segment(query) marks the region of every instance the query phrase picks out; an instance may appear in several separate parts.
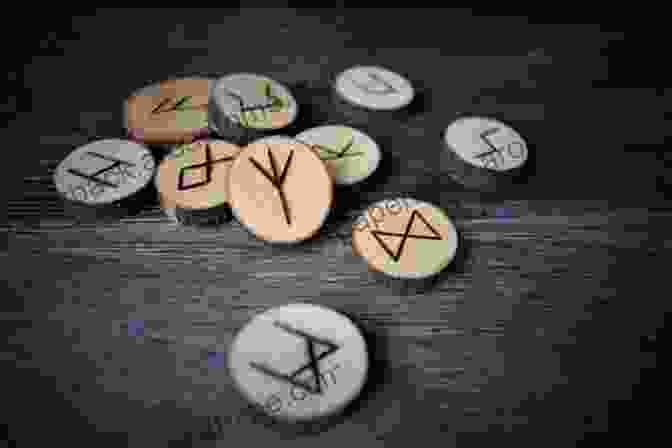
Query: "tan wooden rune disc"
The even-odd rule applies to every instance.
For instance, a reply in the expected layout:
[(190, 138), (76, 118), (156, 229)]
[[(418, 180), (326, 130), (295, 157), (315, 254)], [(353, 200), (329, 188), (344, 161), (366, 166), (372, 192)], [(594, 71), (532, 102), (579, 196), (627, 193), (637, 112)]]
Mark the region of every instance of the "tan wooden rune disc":
[(212, 81), (207, 78), (192, 77), (169, 80), (151, 85), (139, 90), (126, 100), (124, 105), (125, 127), (131, 137), (147, 143), (158, 144), (183, 143), (208, 133), (208, 117), (207, 106)]
[(382, 201), (372, 205), (354, 224), (352, 241), (353, 251), (363, 257), (371, 269), (396, 279), (425, 279), (433, 277), (443, 270), (453, 259), (457, 251), (458, 239), (456, 230), (452, 222), (444, 212), (434, 205), (409, 198), (399, 198), (391, 200)]
[(156, 177), (156, 184), (160, 197), (161, 202), (164, 207), (177, 207), (193, 210), (204, 210), (219, 206), (228, 202), (228, 177), (231, 164), (240, 150), (238, 146), (222, 140), (205, 139), (189, 144), (183, 145), (175, 149), (159, 166)]
[(259, 238), (274, 243), (293, 243), (308, 239), (320, 229), (329, 213), (333, 196), (333, 181), (324, 164), (316, 153), (306, 145), (292, 138), (279, 136), (273, 136), (258, 140), (245, 147), (232, 164), (229, 179), (230, 202), (232, 210), (238, 221)]

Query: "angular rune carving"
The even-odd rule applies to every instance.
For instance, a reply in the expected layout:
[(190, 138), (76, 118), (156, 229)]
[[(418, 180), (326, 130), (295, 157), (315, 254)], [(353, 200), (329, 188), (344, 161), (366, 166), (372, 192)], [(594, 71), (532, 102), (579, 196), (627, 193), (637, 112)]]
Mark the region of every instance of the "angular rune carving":
[[(226, 94), (235, 100), (239, 106), (239, 112), (241, 124), (246, 127), (249, 126), (250, 121), (257, 122), (257, 121), (266, 120), (268, 112), (277, 112), (281, 110), (284, 104), (281, 98), (273, 94), (270, 83), (265, 85), (265, 95), (268, 101), (267, 103), (256, 105), (246, 105), (242, 97), (234, 92), (226, 89)], [(258, 117), (257, 112), (261, 112), (261, 118)]]
[[(206, 144), (205, 149), (205, 161), (202, 163), (196, 164), (181, 168), (178, 181), (178, 190), (181, 191), (200, 187), (208, 184), (212, 181), (211, 174), (214, 164), (233, 160), (235, 157), (226, 157), (214, 160), (212, 158), (211, 149), (209, 144)], [(189, 170), (202, 169), (200, 168), (205, 168), (205, 178), (203, 181), (192, 183), (188, 185), (184, 185), (184, 175)]]
[[(310, 334), (304, 331), (294, 328), (288, 324), (276, 320), (273, 325), (295, 336), (305, 339), (306, 345), (306, 355), (308, 360), (305, 364), (288, 374), (280, 372), (264, 364), (255, 362), (250, 362), (249, 366), (262, 373), (280, 380), (285, 381), (310, 393), (317, 394), (322, 394), (323, 392), (320, 380), (319, 361), (329, 356), (335, 352), (340, 348), (336, 343)], [(313, 384), (307, 381), (299, 379), (300, 375), (307, 370), (311, 371), (311, 376)], [(328, 349), (319, 355), (316, 354), (316, 347), (318, 344), (326, 347)]]
[(497, 128), (489, 128), (480, 133), (479, 136), (486, 144), (490, 149), (490, 150), (483, 153), (477, 154), (473, 156), (483, 161), (484, 166), (488, 167), (492, 166), (494, 168), (498, 168), (498, 156), (500, 161), (501, 161), (503, 157), (501, 150), (503, 149), (495, 147), (491, 141), (487, 138), (491, 135), (496, 134), (500, 130)]
[(203, 105), (199, 106), (185, 106), (191, 100), (192, 96), (185, 96), (180, 98), (170, 107), (165, 107), (170, 103), (172, 99), (170, 98), (166, 98), (159, 103), (151, 112), (153, 114), (158, 114), (166, 112), (174, 111), (178, 111), (200, 109), (204, 107)]
[[(412, 213), (405, 230), (403, 234), (376, 230), (371, 230), (372, 235), (390, 257), (397, 263), (400, 259), (407, 239), (417, 239), (440, 240), (442, 239), (441, 235), (433, 228), (422, 214), (415, 209)], [(410, 230), (416, 217), (420, 219), (434, 235), (431, 236), (410, 234)], [(402, 239), (396, 254), (391, 250), (380, 237), (379, 235), (402, 237)]]
[(282, 187), (286, 178), (287, 173), (293, 157), (294, 151), (290, 151), (288, 158), (280, 174), (278, 172), (277, 165), (271, 149), (267, 146), (267, 153), (270, 164), (271, 165), (272, 173), (270, 173), (253, 158), (249, 157), (250, 162), (262, 173), (279, 193), (283, 208), (285, 218), (287, 225), (291, 225), (291, 217), (286, 198)]
[(121, 166), (136, 166), (134, 163), (103, 155), (95, 152), (87, 151), (86, 154), (92, 157), (96, 157), (113, 163), (91, 174), (84, 173), (76, 169), (71, 168), (66, 171), (76, 176), (89, 180), (98, 184), (114, 188), (117, 188), (119, 185), (110, 182), (103, 178), (98, 177), (106, 172)]
[(364, 152), (349, 152), (353, 145), (354, 139), (351, 139), (344, 147), (339, 150), (335, 150), (326, 146), (318, 144), (312, 144), (305, 142), (301, 142), (314, 149), (319, 149), (329, 154), (325, 156), (320, 156), (321, 160), (335, 160), (346, 157), (354, 157), (364, 155)]
[(378, 74), (374, 72), (367, 72), (369, 79), (366, 83), (362, 83), (353, 78), (351, 79), (352, 83), (362, 90), (368, 93), (379, 95), (385, 95), (393, 93), (398, 93), (398, 90), (393, 87), (389, 82), (384, 79)]

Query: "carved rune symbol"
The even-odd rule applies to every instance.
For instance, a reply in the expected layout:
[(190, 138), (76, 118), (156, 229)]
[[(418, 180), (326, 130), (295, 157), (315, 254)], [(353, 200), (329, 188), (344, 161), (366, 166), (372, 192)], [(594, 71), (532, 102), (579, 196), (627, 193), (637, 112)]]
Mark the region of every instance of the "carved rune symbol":
[[(234, 99), (238, 104), (241, 124), (246, 127), (249, 125), (248, 117), (255, 122), (267, 119), (267, 112), (277, 112), (281, 110), (283, 106), (283, 102), (281, 98), (273, 94), (270, 83), (266, 84), (264, 93), (268, 101), (267, 103), (258, 105), (246, 105), (242, 97), (239, 95), (229, 90), (226, 90), (227, 95)], [(257, 111), (261, 113), (261, 119), (258, 119)]]
[(393, 93), (398, 93), (398, 90), (393, 87), (389, 82), (384, 79), (378, 74), (374, 72), (367, 72), (369, 79), (366, 83), (362, 83), (353, 78), (351, 79), (352, 83), (362, 90), (368, 93), (379, 95), (385, 95)]
[[(441, 240), (442, 238), (440, 234), (434, 229), (419, 211), (414, 210), (403, 234), (397, 233), (374, 230), (370, 231), (377, 241), (390, 257), (397, 263), (401, 257), (403, 249), (407, 239), (411, 238), (416, 239)], [(410, 234), (410, 230), (414, 221), (417, 216), (434, 235), (432, 236)], [(401, 237), (402, 239), (398, 249), (396, 253), (393, 253), (392, 251), (378, 235), (392, 236)]]
[(158, 114), (171, 111), (178, 111), (198, 109), (203, 108), (203, 106), (192, 106), (190, 107), (185, 105), (193, 96), (186, 96), (179, 99), (171, 106), (166, 108), (167, 105), (171, 102), (171, 98), (166, 98), (159, 103), (151, 112), (153, 114)]
[[(319, 361), (327, 357), (341, 348), (333, 342), (325, 339), (314, 336), (303, 331), (292, 327), (286, 323), (275, 321), (273, 325), (295, 336), (305, 339), (306, 345), (306, 354), (308, 358), (308, 362), (289, 374), (282, 373), (266, 365), (260, 363), (252, 362), (248, 365), (262, 373), (280, 380), (283, 380), (310, 393), (317, 394), (322, 394), (322, 388), (320, 380)], [(299, 379), (300, 375), (309, 369), (312, 373), (311, 378), (313, 384), (307, 381)], [(319, 355), (316, 354), (316, 348), (317, 344), (326, 347), (325, 351)]]
[[(206, 144), (205, 149), (205, 162), (181, 168), (178, 181), (178, 190), (182, 191), (195, 188), (209, 184), (212, 180), (211, 177), (212, 167), (214, 164), (233, 160), (233, 157), (226, 157), (215, 160), (212, 159), (211, 149), (209, 144)], [(205, 168), (205, 180), (191, 184), (184, 186), (184, 178), (185, 172), (189, 170), (199, 169), (201, 168)]]
[(491, 150), (473, 156), (483, 161), (484, 166), (492, 165), (493, 168), (497, 168), (498, 164), (497, 155), (501, 159), (503, 157), (501, 148), (497, 149), (487, 137), (496, 133), (499, 132), (499, 128), (489, 128), (480, 133), (479, 136), (486, 144)]
[(291, 225), (290, 213), (284, 192), (282, 188), (286, 177), (289, 166), (293, 157), (294, 151), (290, 151), (288, 158), (282, 170), (282, 174), (278, 174), (277, 164), (276, 164), (275, 159), (271, 150), (267, 144), (267, 153), (273, 174), (270, 173), (254, 159), (250, 156), (249, 161), (267, 178), (279, 193), (283, 208), (285, 218), (287, 225)]
[(100, 185), (104, 185), (112, 188), (116, 188), (120, 185), (115, 184), (104, 179), (99, 178), (100, 175), (108, 171), (116, 168), (122, 165), (127, 166), (135, 166), (135, 164), (130, 162), (89, 151), (85, 154), (112, 162), (113, 163), (91, 174), (87, 174), (75, 169), (71, 168), (67, 170), (71, 174), (78, 176), (96, 183)]
[(365, 154), (362, 152), (348, 152), (351, 148), (355, 139), (351, 139), (341, 150), (336, 150), (319, 144), (315, 144), (303, 143), (314, 149), (318, 149), (329, 154), (325, 156), (320, 156), (321, 160), (336, 160), (345, 157), (352, 157), (359, 156)]

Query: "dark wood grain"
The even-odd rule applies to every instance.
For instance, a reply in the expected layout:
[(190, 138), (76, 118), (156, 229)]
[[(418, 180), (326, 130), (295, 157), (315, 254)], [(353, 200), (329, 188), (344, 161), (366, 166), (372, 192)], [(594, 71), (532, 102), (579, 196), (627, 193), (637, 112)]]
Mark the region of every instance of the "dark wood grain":
[[(11, 437), (30, 447), (43, 437), (66, 442), (113, 440), (120, 446), (199, 446), (211, 437), (220, 446), (316, 446), (408, 446), (413, 443), (441, 446), (490, 440), (575, 442), (590, 432), (615, 431), (613, 419), (624, 412), (618, 403), (636, 399), (644, 373), (657, 364), (651, 347), (669, 309), (666, 273), (670, 265), (672, 214), (662, 190), (669, 182), (669, 153), (659, 150), (666, 134), (663, 98), (658, 87), (611, 85), (607, 48), (625, 36), (590, 25), (534, 25), (523, 19), (472, 16), (466, 11), (394, 10), (160, 10), (107, 10), (75, 17), (40, 41), (40, 50), (21, 69), (24, 93), (2, 136), (14, 146), (2, 178), (7, 213), (2, 218), (3, 323), (9, 346), (3, 353), (3, 406)], [(67, 214), (51, 180), (54, 167), (70, 150), (92, 138), (120, 136), (121, 101), (137, 87), (172, 76), (260, 72), (296, 87), (305, 125), (347, 120), (321, 95), (339, 70), (361, 63), (385, 65), (406, 75), (418, 86), (419, 96), (408, 115), (373, 114), (360, 126), (379, 141), (385, 155), (379, 171), (361, 186), (336, 191), (334, 211), (318, 237), (295, 247), (274, 247), (257, 240), (235, 222), (214, 230), (179, 227), (163, 214), (154, 198), (139, 213), (118, 219), (79, 223)], [(295, 435), (258, 420), (233, 390), (223, 362), (229, 341), (246, 321), (265, 308), (299, 300), (328, 305), (351, 316), (365, 332), (374, 362), (368, 389), (340, 423), (316, 435)], [(461, 253), (432, 291), (406, 296), (373, 281), (351, 249), (350, 224), (369, 203), (403, 193), (445, 207), (461, 234)], [(447, 177), (440, 153), (440, 133), (451, 120), (463, 113), (485, 114), (510, 122), (529, 142), (533, 152), (524, 180), (507, 191), (487, 194), (466, 190)], [(220, 416), (220, 425), (213, 435), (207, 417)]]

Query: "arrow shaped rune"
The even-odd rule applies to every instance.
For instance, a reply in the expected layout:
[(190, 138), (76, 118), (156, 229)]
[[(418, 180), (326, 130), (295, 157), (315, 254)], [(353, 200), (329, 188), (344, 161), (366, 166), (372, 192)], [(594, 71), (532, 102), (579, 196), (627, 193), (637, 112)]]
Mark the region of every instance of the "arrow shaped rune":
[(290, 151), (287, 161), (286, 161), (281, 174), (278, 174), (277, 165), (270, 147), (267, 144), (267, 153), (273, 174), (270, 173), (253, 158), (249, 157), (250, 162), (263, 174), (276, 189), (279, 193), (283, 208), (285, 218), (287, 225), (291, 225), (290, 213), (284, 192), (282, 188), (286, 177), (289, 166), (293, 157), (294, 151)]

